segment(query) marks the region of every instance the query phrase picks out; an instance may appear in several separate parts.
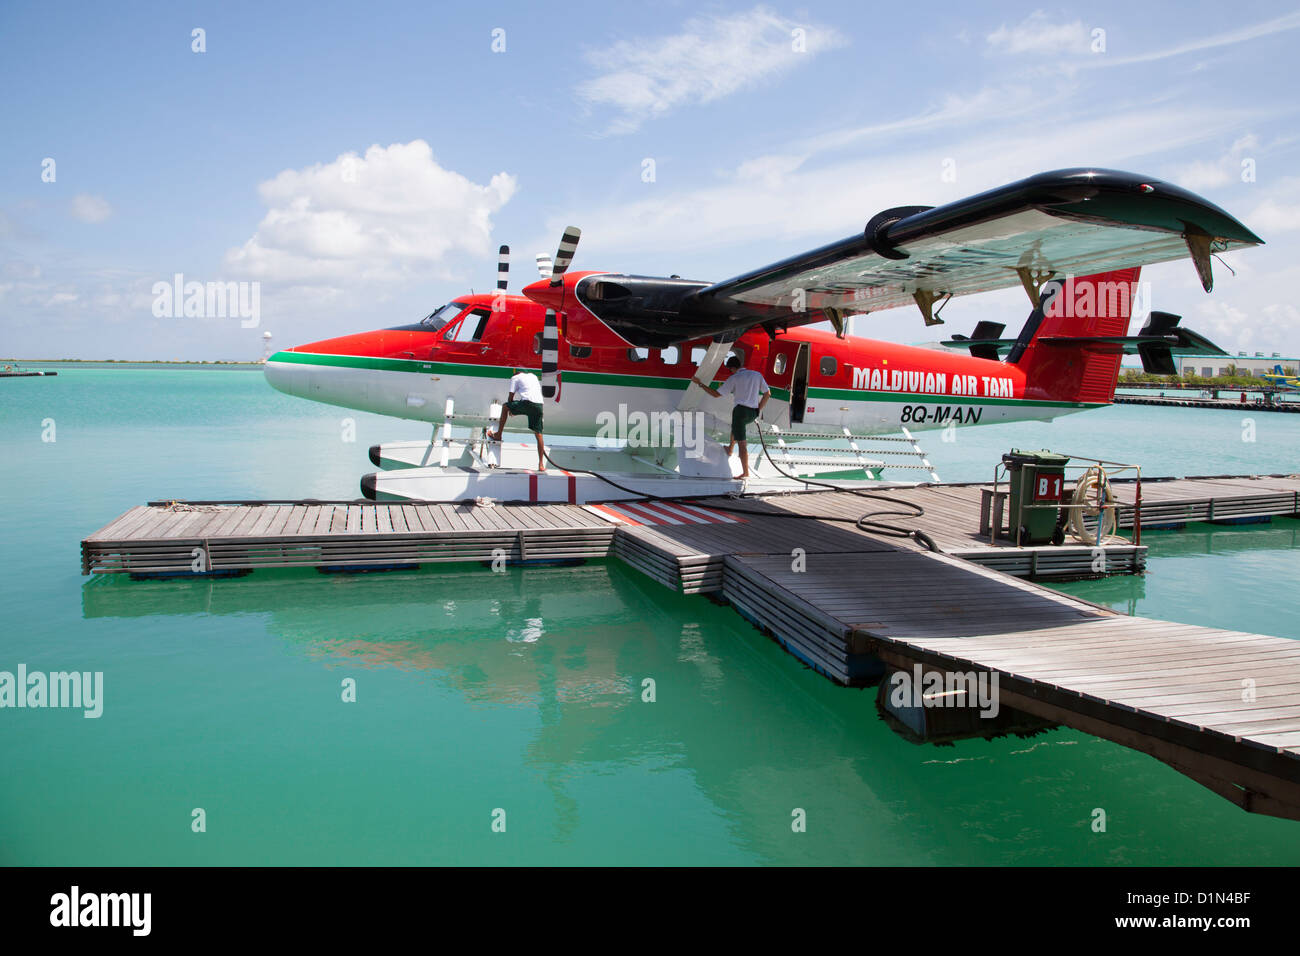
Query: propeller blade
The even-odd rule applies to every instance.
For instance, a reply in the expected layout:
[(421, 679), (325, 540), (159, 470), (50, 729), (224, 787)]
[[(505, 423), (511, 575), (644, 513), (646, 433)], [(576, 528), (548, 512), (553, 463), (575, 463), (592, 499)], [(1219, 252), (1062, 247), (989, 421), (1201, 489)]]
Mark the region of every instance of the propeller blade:
[(565, 227), (556, 255), (550, 281), (551, 286), (560, 284), (564, 275), (572, 261), (581, 235), (581, 230), (574, 226)]
[(541, 378), (543, 399), (555, 398), (558, 373), (558, 326), (556, 312), (552, 309), (546, 309), (541, 348)]
[(507, 289), (509, 266), (510, 251), (508, 245), (501, 245), (499, 251), (497, 290), (503, 292)]
[(543, 253), (537, 253), (536, 258), (537, 266), (539, 274), (542, 279), (550, 279), (553, 271), (553, 262), (549, 254)]

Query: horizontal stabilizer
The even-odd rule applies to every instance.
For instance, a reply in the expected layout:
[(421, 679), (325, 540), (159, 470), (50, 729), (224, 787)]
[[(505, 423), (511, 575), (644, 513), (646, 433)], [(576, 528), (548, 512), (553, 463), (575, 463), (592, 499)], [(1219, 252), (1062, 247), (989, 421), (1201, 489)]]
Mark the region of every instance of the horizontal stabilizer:
[(985, 320), (979, 322), (970, 337), (955, 333), (952, 339), (941, 343), (948, 347), (967, 347), (973, 357), (995, 360), (999, 358), (1002, 351), (1007, 350), (1015, 343), (1015, 339), (1004, 339), (1000, 338), (1005, 328), (1005, 324)]
[[(1108, 351), (1128, 355), (1138, 354), (1142, 359), (1144, 370), (1151, 374), (1176, 375), (1177, 371), (1171, 356), (1186, 354), (1209, 355), (1225, 355), (1229, 354), (1200, 334), (1179, 325), (1181, 317), (1170, 313), (1153, 311), (1138, 335), (1129, 336), (1078, 336), (1042, 335), (1035, 340), (1043, 345), (1061, 348), (1087, 348), (1097, 351)], [(1016, 344), (1016, 340), (996, 337), (1004, 328), (998, 323), (980, 322), (970, 337), (956, 335), (940, 344), (950, 348), (968, 348), (973, 356), (994, 359), (1009, 351)]]

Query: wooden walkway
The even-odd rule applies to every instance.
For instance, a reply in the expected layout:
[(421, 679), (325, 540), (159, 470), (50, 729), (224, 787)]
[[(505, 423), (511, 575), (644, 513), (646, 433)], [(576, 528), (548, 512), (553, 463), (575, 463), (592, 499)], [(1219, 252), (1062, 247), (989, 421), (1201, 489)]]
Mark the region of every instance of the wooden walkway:
[(579, 507), (567, 505), (504, 505), (488, 508), (469, 505), (355, 502), (159, 503), (136, 507), (82, 541), (82, 574), (115, 572), (148, 573), (226, 572), (271, 567), (343, 567), (490, 560), (501, 553), (510, 561), (603, 557), (609, 553), (615, 531), (609, 523)]
[[(266, 567), (387, 567), (458, 561), (579, 559), (614, 555), (675, 591), (717, 593), (794, 655), (838, 683), (861, 686), (879, 681), (888, 668), (997, 676), (1000, 705), (1041, 720), (1063, 724), (1151, 754), (1248, 810), (1300, 819), (1300, 641), (1130, 617), (998, 572), (999, 561), (1024, 573), (1069, 573), (1072, 548), (990, 546), (978, 533), (979, 485), (888, 489), (887, 496), (917, 502), (924, 516), (877, 514), (878, 520), (925, 531), (945, 553), (933, 553), (910, 539), (885, 537), (856, 527), (859, 516), (892, 509), (888, 502), (831, 492), (651, 505), (496, 505), (359, 502), (158, 502), (132, 509), (82, 541), (82, 573), (188, 574), (237, 572)], [(1199, 478), (1144, 484), (1143, 524), (1153, 511), (1160, 521), (1227, 520), (1300, 513), (1300, 479)], [(1117, 545), (1137, 563), (1143, 549)]]
[[(1300, 514), (1300, 475), (1255, 477), (1237, 476), (1213, 476), (1170, 479), (1145, 479), (1142, 484), (1142, 527), (1147, 528), (1176, 527), (1192, 522), (1235, 522), (1247, 519)], [(1113, 486), (1121, 503), (1118, 518), (1121, 527), (1132, 528), (1134, 489), (1132, 482), (1116, 482)]]
[(726, 560), (723, 595), (745, 615), (809, 665), (847, 684), (869, 683), (881, 663), (907, 673), (917, 665), (944, 673), (997, 675), (999, 704), (1151, 754), (1247, 810), (1300, 820), (1300, 641), (1130, 617), (944, 555), (898, 550), (857, 555), (848, 574), (843, 555), (810, 552), (803, 570), (793, 570), (788, 556), (734, 556)]
[[(610, 514), (581, 506), (505, 504), (486, 509), (467, 502), (452, 504), (359, 501), (157, 502), (133, 508), (82, 541), (82, 573), (199, 573), (273, 567), (477, 561), (503, 548), (510, 560), (601, 557), (613, 552), (672, 588), (688, 592), (717, 591), (721, 586), (725, 555), (825, 550), (829, 539), (840, 552), (871, 550), (870, 540), (893, 540), (857, 531), (852, 523), (865, 513), (891, 510), (888, 502), (835, 492), (813, 492), (754, 499), (712, 499), (703, 503), (721, 511), (740, 510), (729, 523), (620, 524), (617, 539)], [(1020, 577), (1075, 577), (1096, 574), (1096, 549), (1079, 545), (1018, 547), (1003, 539), (993, 543), (978, 530), (981, 484), (952, 484), (889, 489), (882, 493), (924, 508), (922, 516), (880, 514), (880, 521), (924, 532), (943, 553)], [(1148, 480), (1143, 483), (1142, 527), (1175, 527), (1191, 521), (1236, 522), (1300, 513), (1300, 478), (1285, 476)], [(1145, 567), (1145, 548), (1124, 541), (1104, 545), (1105, 573), (1132, 573)], [(1116, 483), (1121, 527), (1132, 527), (1133, 485)], [(792, 515), (823, 516), (827, 521), (791, 520)], [(829, 528), (849, 533), (826, 539)]]

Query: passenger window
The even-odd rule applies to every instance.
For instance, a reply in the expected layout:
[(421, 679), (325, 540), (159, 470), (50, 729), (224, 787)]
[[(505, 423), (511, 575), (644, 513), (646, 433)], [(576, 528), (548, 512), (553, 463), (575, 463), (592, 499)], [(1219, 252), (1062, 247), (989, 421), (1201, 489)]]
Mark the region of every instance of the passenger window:
[(575, 358), (589, 358), (592, 352), (592, 347), (588, 346), (580, 346), (569, 344), (569, 354)]
[(666, 365), (674, 365), (678, 364), (680, 357), (680, 350), (675, 346), (670, 346), (660, 351), (660, 357), (662, 362)]
[(649, 356), (649, 349), (643, 348), (632, 348), (627, 351), (628, 359), (634, 362), (646, 361)]
[(532, 348), (535, 355), (540, 355), (542, 350), (542, 335), (540, 332), (535, 334)]
[(774, 358), (773, 365), (773, 374), (778, 375), (783, 374), (787, 366), (787, 357), (786, 353), (777, 353)]
[(833, 356), (827, 355), (820, 358), (820, 371), (823, 376), (828, 377), (834, 377), (837, 372), (837, 361)]

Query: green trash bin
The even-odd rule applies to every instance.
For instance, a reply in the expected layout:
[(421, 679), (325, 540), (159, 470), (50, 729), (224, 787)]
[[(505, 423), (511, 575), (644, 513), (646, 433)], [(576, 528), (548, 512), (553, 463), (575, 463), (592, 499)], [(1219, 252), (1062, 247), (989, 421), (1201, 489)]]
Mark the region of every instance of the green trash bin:
[(1009, 472), (1008, 531), (1013, 540), (1022, 545), (1051, 543), (1058, 544), (1063, 542), (1064, 536), (1059, 520), (1064, 488), (1064, 471), (1070, 457), (1044, 450), (1028, 451), (1014, 449), (1001, 457)]

